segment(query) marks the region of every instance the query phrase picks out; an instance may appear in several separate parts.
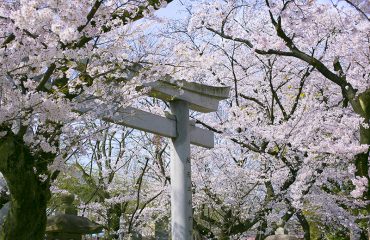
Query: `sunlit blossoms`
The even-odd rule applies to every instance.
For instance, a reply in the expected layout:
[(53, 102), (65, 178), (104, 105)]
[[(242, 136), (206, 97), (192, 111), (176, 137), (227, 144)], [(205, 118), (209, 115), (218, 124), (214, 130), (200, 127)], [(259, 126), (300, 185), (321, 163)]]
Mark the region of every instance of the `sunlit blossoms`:
[[(80, 211), (106, 227), (106, 234), (112, 238), (125, 237), (169, 222), (169, 191), (171, 187), (168, 164), (169, 158), (167, 140), (105, 123), (100, 119), (102, 112), (114, 117), (118, 109), (131, 105), (160, 115), (169, 110), (165, 103), (142, 96), (149, 90), (137, 88), (145, 82), (159, 80), (166, 76), (216, 86), (231, 86), (230, 98), (221, 104), (218, 113), (204, 115), (190, 113), (196, 125), (216, 132), (216, 148), (211, 150), (192, 147), (192, 186), (194, 214), (194, 235), (200, 239), (238, 239), (251, 236), (261, 239), (271, 234), (280, 226), (285, 226), (309, 239), (330, 234), (335, 237), (366, 239), (369, 212), (370, 78), (370, 6), (367, 0), (335, 0), (331, 1), (301, 0), (279, 0), (181, 1), (179, 19), (159, 19), (154, 12), (172, 1), (100, 0), (66, 1), (23, 0), (19, 1), (1, 1), (0, 6), (0, 170), (6, 180), (15, 210), (0, 234), (0, 239), (43, 239), (48, 200), (70, 191), (77, 195)], [(24, 206), (18, 199), (27, 199)]]

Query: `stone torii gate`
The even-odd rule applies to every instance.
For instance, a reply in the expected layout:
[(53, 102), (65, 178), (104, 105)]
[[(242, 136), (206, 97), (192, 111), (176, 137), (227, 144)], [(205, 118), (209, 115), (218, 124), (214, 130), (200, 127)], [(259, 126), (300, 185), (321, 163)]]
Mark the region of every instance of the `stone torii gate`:
[(171, 188), (171, 225), (172, 239), (177, 240), (190, 240), (192, 237), (192, 197), (190, 144), (208, 148), (214, 148), (214, 133), (208, 130), (196, 127), (194, 122), (189, 120), (189, 109), (200, 112), (207, 113), (217, 111), (218, 107), (220, 101), (228, 98), (230, 87), (216, 87), (190, 82), (184, 80), (172, 81), (168, 79), (144, 84), (144, 87), (150, 87), (149, 96), (161, 99), (165, 101), (169, 102), (172, 115), (163, 117), (131, 107), (120, 109), (112, 116), (106, 112), (99, 114), (99, 117), (106, 121), (126, 126), (144, 131), (162, 136), (171, 138), (171, 157), (170, 166)]

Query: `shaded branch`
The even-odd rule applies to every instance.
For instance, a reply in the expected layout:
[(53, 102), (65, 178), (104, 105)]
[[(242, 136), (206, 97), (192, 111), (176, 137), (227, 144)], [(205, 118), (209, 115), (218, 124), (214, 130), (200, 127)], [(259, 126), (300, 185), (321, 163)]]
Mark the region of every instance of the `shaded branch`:
[(131, 216), (128, 229), (128, 232), (131, 232), (132, 230), (132, 226), (134, 218), (136, 213), (139, 208), (140, 200), (140, 195), (142, 184), (143, 178), (147, 167), (149, 162), (149, 158), (146, 158), (146, 161), (141, 173), (138, 179), (136, 184), (138, 185), (137, 195), (136, 202), (136, 206)]
[(48, 68), (39, 84), (36, 88), (37, 91), (45, 90), (45, 85), (46, 83), (50, 78), (54, 71), (56, 67), (56, 64), (54, 63), (52, 63)]
[(96, 0), (93, 6), (88, 14), (86, 18), (87, 20), (87, 22), (85, 24), (78, 27), (77, 30), (80, 32), (88, 25), (96, 13), (103, 1), (97, 0)]
[(366, 18), (369, 22), (370, 20), (370, 19), (368, 15), (361, 9), (355, 4), (353, 3), (349, 0), (343, 0), (353, 7), (365, 17), (365, 20)]
[(15, 39), (15, 35), (12, 33), (5, 39), (6, 40), (2, 43), (1, 48), (4, 48), (7, 44), (11, 42)]

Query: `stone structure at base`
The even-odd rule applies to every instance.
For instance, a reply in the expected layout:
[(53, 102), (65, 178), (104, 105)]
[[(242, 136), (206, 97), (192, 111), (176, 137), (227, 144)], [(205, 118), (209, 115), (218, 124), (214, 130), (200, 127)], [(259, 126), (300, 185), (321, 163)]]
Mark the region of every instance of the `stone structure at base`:
[(82, 235), (89, 234), (99, 233), (103, 231), (103, 226), (97, 224), (84, 217), (77, 216), (77, 207), (73, 206), (74, 196), (72, 195), (66, 195), (61, 198), (63, 203), (61, 207), (59, 212), (55, 215), (48, 217), (47, 221), (46, 234), (46, 240), (82, 240)]
[(284, 228), (280, 227), (275, 231), (275, 235), (268, 236), (268, 237), (264, 239), (267, 240), (298, 240), (300, 239), (294, 236), (285, 234), (284, 232)]

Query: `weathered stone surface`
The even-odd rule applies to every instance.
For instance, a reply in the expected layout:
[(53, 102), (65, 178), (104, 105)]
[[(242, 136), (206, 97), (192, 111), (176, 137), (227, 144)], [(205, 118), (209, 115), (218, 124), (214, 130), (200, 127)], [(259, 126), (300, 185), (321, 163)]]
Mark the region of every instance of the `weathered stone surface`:
[(144, 84), (145, 87), (151, 87), (149, 94), (150, 96), (161, 99), (165, 101), (182, 100), (188, 102), (191, 110), (207, 113), (217, 111), (218, 105), (220, 100), (227, 99), (229, 94), (230, 88), (228, 87), (219, 87), (209, 86), (192, 82), (188, 82), (184, 80), (174, 80), (169, 77), (163, 80)]
[(59, 212), (62, 213), (66, 214), (77, 215), (78, 212), (76, 207), (73, 204), (74, 199), (75, 199), (74, 195), (70, 194), (66, 195), (61, 196), (61, 200), (62, 202), (61, 206), (59, 208)]
[(284, 234), (284, 229), (280, 227), (281, 228), (279, 228), (275, 231), (275, 235), (268, 236), (268, 237), (264, 239), (266, 240), (299, 240), (299, 238), (290, 235)]
[(92, 222), (88, 219), (87, 218), (69, 214), (58, 214), (48, 218), (47, 223), (46, 232), (59, 232), (76, 234), (80, 234), (82, 235), (87, 234), (98, 233), (102, 231), (103, 230), (103, 226), (97, 224)]
[(78, 234), (59, 233), (49, 233), (46, 238), (46, 240), (81, 240), (82, 238), (82, 236)]
[[(173, 138), (177, 136), (176, 127), (176, 120), (173, 116), (169, 115), (165, 117), (160, 116), (131, 107), (116, 110), (113, 116), (110, 111), (111, 110), (101, 111), (98, 117), (102, 118), (105, 121), (114, 123), (120, 125), (122, 125), (141, 130), (162, 136), (167, 137)], [(211, 131), (197, 127), (193, 124), (190, 124), (190, 138), (191, 144), (207, 148), (214, 148), (214, 133)], [(83, 113), (92, 110), (92, 108), (77, 109), (76, 111)], [(104, 109), (104, 104), (99, 107)]]
[(82, 235), (88, 234), (99, 233), (103, 231), (103, 226), (97, 224), (84, 217), (77, 216), (77, 207), (73, 206), (74, 196), (72, 195), (66, 195), (61, 197), (62, 203), (59, 209), (59, 213), (53, 216), (48, 217), (47, 222), (46, 233), (47, 235), (46, 240), (80, 240)]
[(268, 236), (268, 237), (264, 239), (267, 240), (298, 240), (300, 239), (294, 236), (288, 235), (270, 235), (272, 236)]

